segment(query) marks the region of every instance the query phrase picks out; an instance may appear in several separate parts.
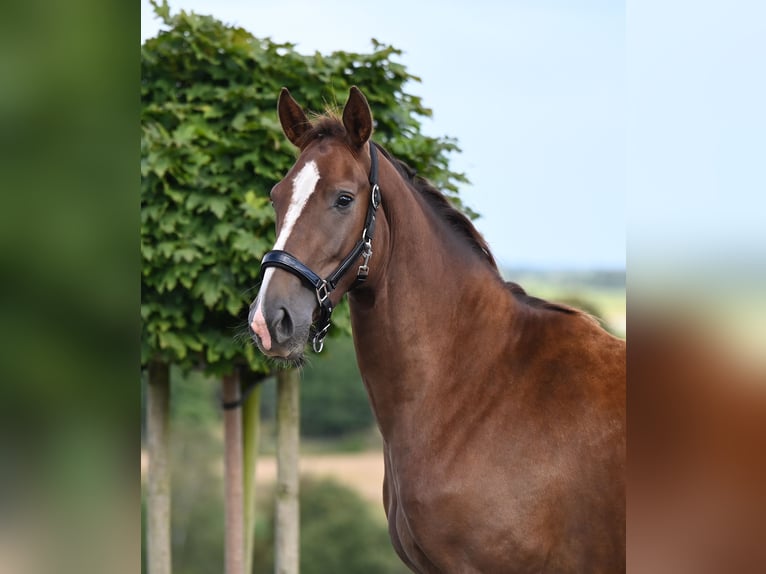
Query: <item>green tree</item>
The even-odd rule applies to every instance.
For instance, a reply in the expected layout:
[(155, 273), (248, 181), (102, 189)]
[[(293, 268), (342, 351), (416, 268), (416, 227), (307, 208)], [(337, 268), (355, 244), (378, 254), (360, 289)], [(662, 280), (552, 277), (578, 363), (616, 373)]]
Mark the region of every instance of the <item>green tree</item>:
[(190, 368), (201, 366), (212, 372), (228, 372), (234, 364), (245, 364), (255, 371), (268, 372), (269, 366), (246, 339), (246, 308), (253, 296), (262, 255), (274, 242), (274, 221), (267, 194), (295, 161), (295, 151), (283, 136), (275, 113), (279, 89), (286, 85), (308, 109), (321, 111), (345, 98), (351, 84), (361, 85), (377, 119), (375, 139), (439, 186), (457, 203), (458, 186), (466, 177), (449, 169), (449, 154), (458, 149), (453, 139), (428, 137), (420, 133), (421, 119), (432, 114), (419, 97), (405, 92), (406, 83), (419, 80), (394, 59), (401, 51), (374, 41), (370, 54), (346, 53), (302, 55), (290, 45), (257, 38), (244, 29), (226, 25), (212, 17), (183, 12), (171, 15), (165, 3), (154, 8), (168, 28), (141, 46), (141, 143), (142, 365), (153, 359)]

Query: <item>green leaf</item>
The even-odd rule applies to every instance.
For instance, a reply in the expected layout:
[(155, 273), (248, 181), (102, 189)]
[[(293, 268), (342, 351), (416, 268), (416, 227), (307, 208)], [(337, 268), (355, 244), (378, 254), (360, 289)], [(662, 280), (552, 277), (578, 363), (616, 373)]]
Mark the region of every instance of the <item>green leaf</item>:
[(183, 359), (187, 353), (187, 349), (181, 338), (172, 332), (160, 332), (158, 336), (160, 349), (169, 349), (173, 351), (179, 359)]
[(173, 260), (176, 262), (184, 261), (191, 262), (200, 257), (199, 251), (191, 248), (182, 248), (176, 250), (173, 255)]
[(254, 258), (258, 259), (270, 248), (270, 243), (260, 236), (240, 230), (236, 231), (236, 237), (232, 244), (233, 249), (250, 255)]
[(226, 240), (230, 233), (235, 230), (235, 226), (225, 221), (215, 224), (212, 231), (213, 235), (218, 239), (222, 241)]
[(208, 199), (207, 203), (211, 211), (215, 214), (218, 219), (222, 219), (227, 210), (229, 201), (227, 197), (213, 197)]
[(221, 289), (222, 283), (220, 277), (216, 275), (212, 271), (204, 274), (199, 277), (191, 292), (194, 297), (201, 297), (206, 307), (211, 308), (217, 303), (221, 296)]
[(240, 299), (233, 298), (229, 298), (226, 303), (226, 309), (229, 314), (233, 316), (237, 316), (240, 310), (244, 307), (245, 303)]

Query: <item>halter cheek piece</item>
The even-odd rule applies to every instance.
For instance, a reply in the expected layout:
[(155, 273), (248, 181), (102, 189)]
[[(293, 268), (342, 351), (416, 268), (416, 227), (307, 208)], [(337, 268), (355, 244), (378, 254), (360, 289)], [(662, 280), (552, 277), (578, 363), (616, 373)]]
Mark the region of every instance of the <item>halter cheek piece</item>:
[(323, 279), (294, 256), (284, 250), (273, 250), (266, 253), (262, 259), (260, 272), (261, 276), (268, 267), (278, 267), (296, 275), (309, 287), (315, 290), (319, 308), (319, 316), (311, 326), (312, 347), (317, 354), (322, 351), (325, 338), (330, 328), (333, 306), (330, 295), (340, 280), (349, 270), (361, 255), (364, 261), (358, 268), (356, 280), (351, 288), (356, 287), (367, 279), (369, 269), (368, 265), (372, 252), (372, 241), (375, 229), (376, 213), (381, 201), (381, 197), (378, 181), (378, 162), (376, 145), (369, 142), (371, 165), (369, 175), (369, 181), (371, 188), (371, 195), (364, 228), (360, 239), (335, 270)]

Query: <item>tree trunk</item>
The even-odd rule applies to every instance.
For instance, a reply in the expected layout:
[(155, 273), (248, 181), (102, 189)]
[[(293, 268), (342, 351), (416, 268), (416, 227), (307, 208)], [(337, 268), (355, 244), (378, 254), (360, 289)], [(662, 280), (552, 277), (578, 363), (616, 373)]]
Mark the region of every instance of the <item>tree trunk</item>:
[(299, 574), (299, 468), (298, 464), (299, 450), (299, 374), (296, 369), (279, 371), (277, 378), (277, 461), (278, 467), (276, 493), (275, 560), (275, 574)]
[[(224, 416), (225, 466), (224, 471), (225, 479), (225, 574), (245, 574), (244, 563), (244, 523), (242, 425), (242, 409), (238, 408), (224, 409)], [(241, 397), (238, 372), (236, 369), (232, 374), (223, 376), (223, 403), (237, 402)]]
[[(255, 495), (256, 491), (255, 486), (256, 463), (259, 445), (260, 427), (260, 415), (261, 387), (259, 383), (247, 398), (243, 407), (243, 440), (244, 462), (244, 501), (245, 523), (245, 565), (247, 574), (252, 573), (253, 555), (253, 548), (255, 532)], [(243, 382), (248, 382), (251, 377), (261, 378), (261, 375), (255, 375), (248, 371), (242, 371)]]
[(148, 574), (171, 574), (171, 539), (170, 514), (171, 510), (170, 483), (170, 468), (168, 454), (169, 434), (168, 430), (170, 395), (169, 366), (164, 363), (151, 363), (149, 367), (146, 403), (146, 426), (148, 455), (147, 496), (146, 551)]

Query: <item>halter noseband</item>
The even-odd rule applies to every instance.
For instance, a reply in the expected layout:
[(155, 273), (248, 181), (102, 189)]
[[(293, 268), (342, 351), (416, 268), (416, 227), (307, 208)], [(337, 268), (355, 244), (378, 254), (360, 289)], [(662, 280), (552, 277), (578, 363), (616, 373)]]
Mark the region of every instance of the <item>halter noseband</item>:
[(368, 263), (372, 254), (371, 245), (375, 229), (376, 213), (381, 201), (381, 197), (378, 181), (378, 162), (376, 145), (371, 142), (369, 146), (371, 162), (369, 177), (371, 192), (365, 223), (361, 238), (333, 272), (323, 279), (294, 256), (284, 250), (273, 250), (266, 253), (261, 261), (260, 276), (269, 267), (277, 267), (294, 274), (315, 291), (319, 307), (319, 317), (312, 325), (311, 330), (313, 350), (318, 353), (322, 351), (325, 338), (330, 328), (333, 306), (329, 295), (336, 287), (338, 283), (359, 257), (363, 256), (363, 263), (358, 268), (356, 280), (352, 288), (365, 281), (369, 271)]

